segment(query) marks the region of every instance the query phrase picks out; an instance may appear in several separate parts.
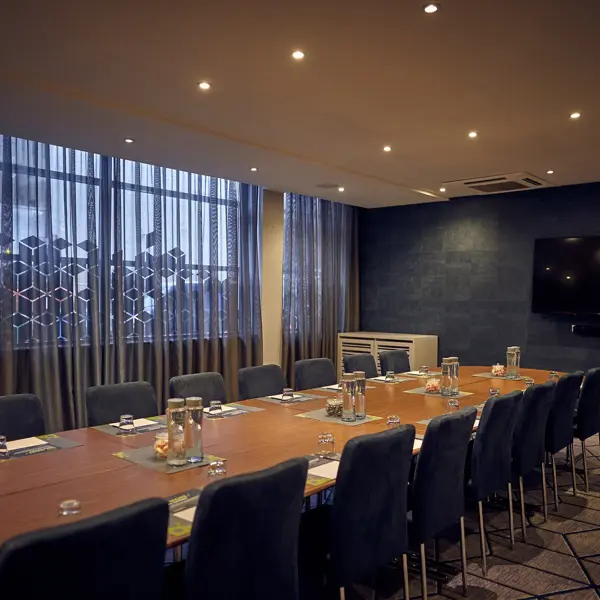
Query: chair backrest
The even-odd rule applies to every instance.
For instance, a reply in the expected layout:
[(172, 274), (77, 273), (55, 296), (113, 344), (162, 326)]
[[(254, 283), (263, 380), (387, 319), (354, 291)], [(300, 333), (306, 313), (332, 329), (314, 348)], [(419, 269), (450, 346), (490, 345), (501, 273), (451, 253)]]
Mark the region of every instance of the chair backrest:
[(546, 426), (545, 439), (545, 450), (553, 454), (558, 452), (572, 443), (574, 434), (573, 429), (574, 415), (584, 375), (583, 371), (577, 371), (570, 374), (563, 375), (558, 381), (554, 387), (553, 397)]
[(236, 598), (247, 600), (262, 600), (268, 598), (280, 600), (298, 600), (298, 551), (299, 529), (308, 465), (307, 458), (296, 458), (262, 471), (228, 478), (208, 485), (200, 496), (193, 523), (185, 572), (186, 599), (225, 600)]
[(294, 365), (294, 381), (296, 390), (303, 390), (322, 387), (335, 384), (337, 381), (337, 376), (335, 367), (332, 361), (327, 358), (317, 358), (313, 359), (307, 359), (296, 361)]
[(29, 394), (17, 394), (0, 397), (0, 435), (4, 435), (9, 441), (42, 435), (46, 433), (45, 421), (41, 402), (37, 396)]
[(471, 483), (477, 501), (482, 500), (488, 496), (501, 490), (511, 481), (512, 440), (518, 415), (519, 405), (523, 395), (522, 391), (515, 391), (502, 396), (491, 397), (484, 405), (473, 446), (471, 457)]
[(371, 354), (365, 353), (350, 355), (343, 357), (344, 372), (348, 373), (352, 373), (356, 371), (364, 371), (366, 378), (370, 378), (377, 377), (378, 374), (375, 359)]
[(410, 364), (407, 352), (403, 350), (391, 350), (389, 351), (383, 351), (379, 354), (381, 373), (383, 376), (388, 371), (393, 371), (396, 373), (404, 373), (410, 371)]
[(476, 407), (467, 407), (455, 413), (443, 415), (433, 418), (427, 428), (417, 460), (413, 485), (412, 504), (414, 534), (419, 543), (432, 539), (450, 526), (456, 523), (465, 512), (464, 499), (464, 475), (467, 452), (477, 412)]
[(130, 414), (135, 418), (142, 418), (158, 415), (158, 409), (154, 390), (147, 381), (103, 385), (88, 388), (86, 398), (88, 421), (88, 426), (96, 426), (119, 421), (120, 414)]
[(552, 402), (555, 384), (550, 382), (539, 385), (535, 385), (526, 389), (519, 406), (519, 412), (513, 438), (512, 453), (512, 469), (514, 474), (524, 476), (540, 466), (544, 460), (545, 446), (545, 433), (548, 416)]
[(280, 365), (270, 364), (258, 366), (241, 368), (238, 372), (239, 395), (239, 399), (243, 400), (281, 394), (286, 385), (285, 377)]
[(357, 581), (408, 551), (407, 522), (407, 492), (415, 433), (414, 425), (405, 425), (387, 431), (360, 436), (350, 440), (344, 448), (336, 481), (336, 488), (331, 515), (331, 559), (334, 575), (340, 587)]
[(0, 549), (0, 590), (11, 590), (20, 598), (38, 598), (73, 600), (104, 600), (108, 598), (143, 598), (147, 600), (158, 600), (161, 596), (163, 580), (163, 568), (169, 513), (167, 501), (160, 499), (149, 499), (93, 517), (21, 535), (7, 541)]
[(584, 440), (593, 435), (600, 432), (600, 368), (593, 368), (588, 371), (584, 380), (577, 409), (576, 426), (576, 434), (578, 438)]
[(169, 382), (170, 396), (174, 398), (186, 398), (194, 396), (203, 398), (203, 406), (209, 406), (211, 401), (218, 400), (222, 402), (226, 402), (226, 391), (223, 379), (220, 373), (214, 372), (205, 372), (207, 373), (190, 374), (173, 377)]

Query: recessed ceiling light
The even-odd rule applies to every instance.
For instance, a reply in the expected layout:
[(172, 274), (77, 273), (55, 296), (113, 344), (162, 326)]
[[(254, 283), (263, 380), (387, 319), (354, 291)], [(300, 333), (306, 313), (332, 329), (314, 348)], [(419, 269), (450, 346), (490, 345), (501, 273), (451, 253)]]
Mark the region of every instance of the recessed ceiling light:
[(198, 83), (198, 86), (200, 89), (205, 91), (210, 89), (211, 88), (211, 84), (205, 81), (203, 81)]
[(550, 271), (552, 269), (550, 267), (546, 267), (546, 271)]
[(554, 170), (549, 170), (548, 169), (547, 174), (552, 175), (550, 174), (554, 174)]
[(383, 149), (384, 152), (391, 152), (392, 149), (391, 146), (384, 146)]
[(297, 50), (292, 53), (292, 57), (296, 60), (301, 60), (303, 59), (305, 55), (303, 54), (305, 53), (300, 50)]
[(432, 14), (438, 11), (439, 7), (439, 4), (435, 3), (430, 3), (423, 6), (423, 10), (428, 14)]
[(579, 112), (574, 112), (570, 114), (570, 118), (574, 120), (579, 119), (581, 115)]
[(443, 193), (444, 191), (445, 193), (446, 189), (445, 187), (441, 187), (439, 191)]
[(571, 276), (566, 276), (566, 279), (569, 280), (571, 279)]
[(133, 143), (135, 141), (131, 138), (125, 138), (124, 141), (129, 144)]
[(256, 172), (258, 169), (256, 167), (252, 167), (249, 169), (253, 172)]
[(343, 187), (338, 187), (338, 192), (344, 192), (345, 188)]
[(468, 133), (468, 137), (471, 138), (476, 138), (478, 135), (479, 134), (475, 131), (471, 131)]

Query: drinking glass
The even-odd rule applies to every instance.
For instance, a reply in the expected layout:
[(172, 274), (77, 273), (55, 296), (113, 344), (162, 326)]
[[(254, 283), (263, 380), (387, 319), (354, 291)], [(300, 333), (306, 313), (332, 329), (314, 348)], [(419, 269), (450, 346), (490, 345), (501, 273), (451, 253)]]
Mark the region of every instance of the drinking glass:
[(500, 394), (500, 392), (499, 388), (496, 388), (493, 387), (489, 388), (489, 396), (495, 396)]
[(550, 371), (549, 373), (550, 377), (550, 381), (555, 382), (559, 380), (559, 376), (557, 371)]
[(290, 388), (284, 388), (283, 391), (281, 401), (283, 403), (288, 403), (292, 402), (294, 398), (293, 394), (293, 390)]
[(450, 396), (452, 397), (448, 397), (447, 403), (447, 407), (451, 409), (459, 409), (459, 400), (457, 396)]
[(81, 511), (81, 504), (79, 500), (73, 499), (68, 499), (60, 502), (59, 507), (59, 516), (71, 516), (79, 514)]
[(385, 377), (385, 381), (388, 382), (393, 383), (395, 380), (395, 372), (393, 371), (387, 371)]
[(524, 383), (526, 388), (532, 387), (535, 383), (534, 379), (532, 378), (527, 377), (525, 378), (524, 379)]
[(318, 437), (318, 450), (317, 455), (323, 458), (335, 458), (335, 442), (334, 435), (328, 431), (324, 433), (320, 433)]
[(2, 435), (0, 435), (0, 460), (10, 458), (10, 454), (7, 445), (7, 441), (6, 436)]
[(211, 477), (216, 477), (226, 475), (227, 471), (226, 466), (226, 460), (215, 460), (209, 464), (209, 469), (208, 467), (207, 475)]
[(120, 416), (118, 428), (119, 428), (118, 435), (127, 435), (136, 433), (133, 416), (130, 414), (124, 414)]
[(422, 376), (427, 376), (429, 372), (428, 370), (428, 366), (421, 366), (419, 369), (419, 375)]
[(212, 400), (214, 401), (210, 401), (209, 409), (209, 413), (214, 414), (222, 414), (222, 402), (218, 400)]
[(388, 415), (386, 419), (386, 425), (389, 427), (396, 427), (401, 424), (400, 423), (400, 418), (398, 415), (392, 414), (393, 415)]

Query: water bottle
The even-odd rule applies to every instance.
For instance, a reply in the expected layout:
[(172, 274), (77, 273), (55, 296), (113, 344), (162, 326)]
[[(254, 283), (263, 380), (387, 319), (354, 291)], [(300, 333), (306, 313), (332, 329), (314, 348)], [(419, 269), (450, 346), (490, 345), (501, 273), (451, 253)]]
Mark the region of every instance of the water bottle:
[(202, 398), (198, 397), (190, 397), (186, 398), (187, 416), (187, 424), (186, 432), (187, 436), (186, 443), (186, 457), (188, 463), (195, 463), (202, 462), (204, 458), (202, 429), (203, 417), (204, 412), (203, 407)]
[(448, 357), (442, 360), (442, 367), (441, 396), (446, 397), (450, 397), (452, 394), (453, 368), (453, 364)]
[(506, 379), (519, 379), (520, 359), (520, 347), (516, 346), (507, 348), (506, 356), (507, 364), (507, 372)]
[(347, 422), (356, 421), (355, 406), (355, 378), (354, 374), (344, 374), (342, 381), (342, 390), (343, 402), (342, 421)]
[(167, 400), (167, 419), (168, 445), (167, 464), (171, 466), (182, 466), (187, 464), (185, 436), (187, 411), (186, 411), (184, 398), (173, 398)]
[(354, 372), (355, 380), (355, 411), (356, 419), (361, 420), (366, 419), (366, 401), (365, 397), (366, 393), (366, 379), (365, 372), (359, 371)]
[(449, 357), (449, 359), (452, 363), (451, 378), (452, 378), (451, 387), (451, 396), (459, 396), (459, 362), (458, 357)]

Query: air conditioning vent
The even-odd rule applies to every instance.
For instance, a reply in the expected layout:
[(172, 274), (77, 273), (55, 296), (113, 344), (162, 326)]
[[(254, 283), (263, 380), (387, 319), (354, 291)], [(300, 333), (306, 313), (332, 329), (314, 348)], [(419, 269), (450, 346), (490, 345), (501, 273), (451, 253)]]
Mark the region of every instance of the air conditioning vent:
[(442, 185), (446, 188), (446, 194), (451, 197), (485, 194), (492, 194), (512, 192), (551, 186), (552, 184), (544, 180), (529, 173), (511, 173), (513, 174), (497, 175), (446, 182)]

